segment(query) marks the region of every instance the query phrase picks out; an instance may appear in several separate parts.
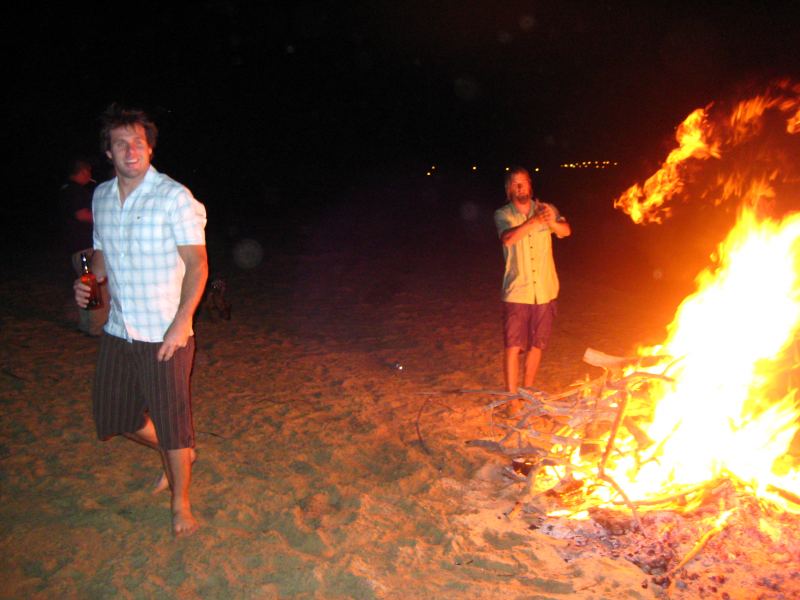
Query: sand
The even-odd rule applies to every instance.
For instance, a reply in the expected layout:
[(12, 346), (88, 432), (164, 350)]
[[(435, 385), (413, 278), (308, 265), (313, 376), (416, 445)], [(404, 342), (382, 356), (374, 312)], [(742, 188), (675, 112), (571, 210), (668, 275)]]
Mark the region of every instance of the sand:
[[(522, 488), (502, 476), (505, 461), (464, 442), (492, 435), (485, 406), (497, 397), (457, 390), (502, 389), (499, 287), (501, 252), (492, 232), (488, 203), (470, 208), (423, 198), (423, 210), (442, 212), (441, 219), (410, 219), (411, 200), (368, 220), (359, 216), (368, 203), (328, 211), (291, 237), (273, 227), (252, 234), (265, 246), (263, 261), (253, 269), (236, 268), (223, 245), (211, 270), (226, 273), (233, 310), (231, 321), (211, 320), (202, 311), (196, 323), (197, 353), (192, 385), (198, 454), (192, 486), (193, 506), (202, 528), (189, 539), (172, 538), (168, 495), (151, 496), (147, 488), (159, 471), (156, 453), (119, 438), (103, 443), (95, 438), (90, 412), (90, 389), (98, 341), (78, 333), (68, 318), (69, 278), (56, 252), (33, 254), (6, 280), (0, 295), (0, 387), (3, 417), (0, 432), (0, 595), (4, 598), (572, 598), (651, 598), (665, 595), (639, 567), (624, 559), (568, 551), (569, 542), (530, 528), (524, 517), (506, 517)], [(607, 277), (590, 244), (565, 242), (560, 257), (562, 288), (559, 318), (536, 385), (552, 393), (599, 371), (580, 362), (586, 346), (622, 355), (659, 334), (669, 317), (669, 294), (655, 295), (650, 281), (631, 282), (627, 289)], [(731, 584), (724, 588), (732, 598), (781, 597), (767, 588), (748, 591)], [(697, 588), (671, 591), (673, 597), (698, 597)], [(403, 189), (383, 193), (381, 199), (403, 197)]]

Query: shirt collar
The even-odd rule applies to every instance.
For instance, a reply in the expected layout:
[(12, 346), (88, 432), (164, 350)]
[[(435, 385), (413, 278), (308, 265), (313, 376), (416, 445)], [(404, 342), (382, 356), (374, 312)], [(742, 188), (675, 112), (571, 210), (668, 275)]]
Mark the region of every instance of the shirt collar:
[(535, 206), (535, 201), (533, 198), (531, 201), (529, 213), (525, 214), (518, 209), (516, 204), (512, 201), (509, 202), (513, 213), (517, 215), (522, 217), (527, 218), (534, 212)]
[[(139, 195), (140, 191), (148, 191), (152, 188), (159, 173), (151, 163), (142, 181), (127, 198), (126, 201)], [(113, 181), (113, 190), (119, 200), (119, 186), (118, 177), (115, 177)]]
[(152, 186), (159, 173), (151, 163), (148, 169), (142, 182), (142, 186), (147, 186), (148, 190)]

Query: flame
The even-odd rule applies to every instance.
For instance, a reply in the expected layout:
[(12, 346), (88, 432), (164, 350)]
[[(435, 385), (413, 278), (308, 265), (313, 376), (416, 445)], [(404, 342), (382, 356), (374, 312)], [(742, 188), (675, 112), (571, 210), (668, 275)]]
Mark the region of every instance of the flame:
[[(632, 501), (661, 497), (720, 479), (732, 480), (755, 495), (800, 513), (800, 470), (785, 457), (800, 426), (797, 391), (792, 379), (799, 348), (796, 341), (800, 327), (800, 213), (790, 213), (778, 219), (766, 216), (778, 195), (779, 182), (800, 179), (771, 164), (755, 176), (751, 167), (718, 175), (713, 203), (739, 201), (738, 221), (714, 254), (711, 265), (696, 277), (697, 290), (679, 305), (662, 344), (640, 350), (641, 357), (659, 357), (646, 371), (668, 377), (651, 381), (635, 391), (650, 407), (651, 413), (641, 427), (653, 444), (643, 450), (633, 435), (620, 434), (615, 446), (617, 453), (602, 467)], [(763, 136), (772, 115), (785, 120), (785, 134), (800, 132), (800, 85), (784, 81), (772, 85), (765, 94), (737, 102), (727, 117), (712, 117), (708, 108), (694, 110), (677, 129), (678, 146), (669, 153), (661, 168), (642, 185), (633, 185), (613, 203), (638, 223), (659, 223), (672, 213), (668, 202), (684, 191), (687, 165), (714, 158), (717, 168), (723, 167), (726, 154)], [(618, 492), (606, 486), (601, 499), (619, 502)], [(576, 468), (583, 464), (579, 456), (575, 458)]]
[(639, 469), (630, 459), (616, 463), (611, 474), (632, 496), (643, 497), (653, 492), (700, 484), (720, 477), (733, 476), (763, 496), (770, 485), (798, 494), (796, 471), (779, 476), (772, 472), (775, 460), (786, 453), (798, 428), (795, 389), (787, 390), (776, 399), (774, 376), (784, 368), (800, 324), (800, 214), (794, 214), (781, 221), (759, 220), (753, 210), (745, 208), (736, 226), (718, 249), (719, 263), (697, 276), (698, 290), (683, 301), (668, 329), (668, 338), (663, 344), (642, 350), (642, 355), (671, 357), (648, 370), (668, 374), (674, 381), (651, 385), (648, 398), (654, 403), (654, 416), (645, 433), (657, 442)]
[[(632, 185), (614, 201), (614, 207), (623, 210), (636, 224), (661, 223), (673, 213), (669, 202), (685, 190), (687, 173), (691, 172), (690, 166), (700, 165), (709, 159), (720, 159), (727, 153), (762, 134), (768, 113), (777, 112), (785, 121), (785, 132), (791, 135), (800, 132), (800, 85), (784, 80), (773, 84), (762, 94), (739, 101), (727, 116), (712, 118), (711, 111), (713, 104), (695, 110), (678, 126), (675, 137), (678, 144), (669, 154), (659, 170), (641, 184)], [(735, 185), (737, 174), (733, 173), (723, 177), (722, 185)], [(734, 195), (730, 190), (715, 198), (715, 204), (727, 200)]]
[(671, 151), (661, 168), (642, 185), (634, 184), (614, 202), (614, 208), (620, 208), (637, 223), (650, 222), (661, 223), (662, 216), (669, 216), (671, 210), (665, 204), (669, 199), (684, 189), (680, 171), (683, 164), (690, 158), (705, 159), (712, 157), (719, 157), (718, 143), (708, 141), (711, 133), (706, 109), (697, 109), (689, 115), (677, 129), (676, 136), (679, 146)]

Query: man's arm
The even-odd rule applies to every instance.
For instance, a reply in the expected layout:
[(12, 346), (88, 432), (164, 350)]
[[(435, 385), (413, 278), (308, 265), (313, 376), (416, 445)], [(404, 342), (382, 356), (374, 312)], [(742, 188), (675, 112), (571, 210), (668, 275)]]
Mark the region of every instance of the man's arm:
[(550, 204), (543, 204), (544, 208), (536, 214), (529, 218), (521, 225), (504, 230), (500, 236), (501, 242), (506, 246), (510, 246), (520, 240), (523, 236), (527, 235), (532, 228), (538, 229), (541, 225), (546, 224), (551, 231), (559, 238), (568, 237), (571, 233), (571, 228), (568, 222), (559, 216), (555, 209)]
[(571, 228), (568, 222), (564, 219), (560, 220), (554, 220), (550, 223), (547, 224), (551, 230), (558, 238), (562, 238), (567, 237), (571, 234)]
[(102, 250), (93, 250), (91, 258), (91, 270), (95, 275), (98, 281), (98, 282), (106, 280), (107, 276), (105, 261)]
[(85, 223), (93, 223), (93, 217), (92, 212), (90, 208), (81, 208), (73, 213), (75, 220)]
[(178, 247), (178, 252), (185, 265), (185, 272), (181, 288), (180, 304), (172, 323), (165, 333), (164, 340), (158, 352), (157, 357), (159, 361), (168, 361), (177, 349), (186, 346), (192, 330), (192, 317), (201, 299), (208, 276), (207, 254), (205, 245), (186, 245)]
[(571, 233), (571, 228), (568, 222), (559, 213), (555, 207), (550, 204), (542, 203), (543, 208), (542, 213), (545, 217), (545, 221), (551, 231), (559, 238), (563, 238), (569, 236)]
[(538, 228), (545, 223), (544, 216), (541, 214), (528, 218), (525, 222), (518, 226), (509, 228), (503, 231), (500, 235), (501, 242), (505, 246), (510, 246), (516, 243), (523, 237), (529, 233), (531, 229)]

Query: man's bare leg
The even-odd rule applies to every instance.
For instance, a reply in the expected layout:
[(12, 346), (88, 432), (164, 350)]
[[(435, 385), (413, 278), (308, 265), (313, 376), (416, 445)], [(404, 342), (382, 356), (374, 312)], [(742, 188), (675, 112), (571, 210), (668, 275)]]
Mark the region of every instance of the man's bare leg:
[(525, 360), (524, 387), (528, 388), (532, 386), (535, 380), (541, 360), (542, 350), (536, 347), (532, 347), (527, 352)]
[(168, 468), (170, 475), (172, 494), (171, 503), (173, 526), (173, 533), (178, 536), (192, 534), (199, 526), (191, 511), (189, 496), (192, 463), (191, 448), (166, 451)]
[[(163, 471), (156, 480), (150, 492), (156, 494), (167, 489), (171, 489), (170, 474), (165, 453), (160, 447), (154, 425), (150, 418), (146, 416), (146, 422), (144, 426), (136, 432), (129, 434), (124, 434), (127, 438), (158, 451), (162, 462)], [(189, 448), (191, 463), (195, 463), (197, 455), (194, 448)]]
[(516, 393), (518, 384), (519, 372), (519, 361), (520, 347), (505, 347), (504, 362), (504, 370), (506, 390), (511, 393)]
[[(168, 489), (172, 489), (172, 485), (169, 478), (169, 470), (166, 461), (166, 457), (162, 453), (164, 465), (164, 471), (157, 479), (150, 493), (157, 494)], [(192, 465), (196, 462), (197, 456), (195, 448), (188, 448), (190, 456), (190, 460)]]
[[(519, 377), (519, 359), (520, 347), (513, 346), (505, 348), (504, 359), (504, 370), (506, 390), (513, 394), (517, 393)], [(506, 404), (512, 413), (518, 412), (520, 405), (519, 399), (515, 399)]]
[(161, 491), (170, 487), (169, 476), (169, 472), (166, 455), (160, 447), (154, 425), (151, 419), (146, 416), (146, 421), (144, 426), (139, 430), (133, 433), (124, 434), (126, 438), (156, 450), (159, 454), (162, 464), (163, 472), (152, 489), (152, 493), (156, 493)]

